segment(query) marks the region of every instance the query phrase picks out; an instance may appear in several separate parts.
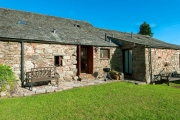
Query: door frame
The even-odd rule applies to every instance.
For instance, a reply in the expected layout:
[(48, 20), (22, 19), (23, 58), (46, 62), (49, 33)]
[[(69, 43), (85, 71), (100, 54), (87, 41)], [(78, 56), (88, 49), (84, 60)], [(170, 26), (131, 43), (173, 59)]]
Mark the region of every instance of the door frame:
[[(132, 55), (133, 55), (133, 50), (132, 49), (125, 49), (123, 50), (123, 73), (128, 75), (132, 75), (133, 72), (133, 56)], [(126, 60), (126, 50), (128, 55), (127, 57), (127, 60)], [(128, 70), (127, 70), (128, 72), (126, 72), (126, 67)], [(130, 51), (131, 51), (131, 55), (130, 55)], [(130, 57), (132, 58), (130, 59)], [(126, 64), (127, 64), (127, 67)], [(131, 60), (131, 61), (130, 61)]]
[(85, 73), (89, 74), (93, 74), (93, 60), (94, 62), (93, 58), (93, 54), (94, 50), (93, 52), (93, 46), (84, 46), (78, 45), (77, 48), (77, 66), (78, 72), (77, 70), (77, 75), (80, 75), (82, 73), (81, 70), (81, 48), (84, 47), (82, 48), (87, 48), (87, 72)]

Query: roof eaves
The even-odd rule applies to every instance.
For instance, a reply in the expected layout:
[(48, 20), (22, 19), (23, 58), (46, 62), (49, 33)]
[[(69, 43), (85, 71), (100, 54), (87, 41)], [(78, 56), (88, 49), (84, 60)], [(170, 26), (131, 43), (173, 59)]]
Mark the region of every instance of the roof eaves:
[[(166, 43), (162, 41), (154, 39), (153, 38), (154, 42), (147, 42), (143, 40), (143, 37), (141, 41), (139, 41), (136, 39), (128, 37), (128, 39), (122, 38), (124, 39), (120, 38), (115, 38), (111, 37), (109, 38), (123, 41), (130, 42), (138, 44), (143, 45), (150, 47), (157, 48), (172, 49), (175, 49), (180, 50), (180, 46), (172, 44)], [(150, 40), (152, 39), (147, 39)], [(154, 43), (155, 42), (157, 43)]]
[(61, 44), (76, 45), (80, 45), (95, 46), (110, 47), (118, 47), (118, 45), (111, 43), (88, 43), (90, 44), (79, 42), (80, 41), (73, 42), (69, 42), (55, 41), (43, 40), (27, 39), (13, 38), (0, 37), (0, 41), (7, 41), (18, 42), (22, 41), (26, 42), (30, 42), (45, 43), (52, 43)]

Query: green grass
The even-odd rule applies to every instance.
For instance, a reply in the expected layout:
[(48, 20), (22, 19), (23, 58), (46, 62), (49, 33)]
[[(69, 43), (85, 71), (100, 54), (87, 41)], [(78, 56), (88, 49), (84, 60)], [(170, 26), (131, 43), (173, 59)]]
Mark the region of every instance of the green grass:
[(78, 88), (56, 93), (46, 94), (27, 97), (15, 98), (10, 98), (0, 99), (0, 119), (3, 120), (65, 120), (122, 120), (126, 119), (135, 120), (143, 120), (141, 119), (150, 120), (171, 120), (180, 119), (180, 112), (179, 114), (180, 106), (180, 89), (172, 87), (168, 87), (166, 84), (160, 85), (135, 85), (131, 83), (121, 82), (110, 83), (101, 85)]
[(180, 88), (180, 80), (176, 81), (174, 81), (170, 82), (170, 86), (177, 88)]

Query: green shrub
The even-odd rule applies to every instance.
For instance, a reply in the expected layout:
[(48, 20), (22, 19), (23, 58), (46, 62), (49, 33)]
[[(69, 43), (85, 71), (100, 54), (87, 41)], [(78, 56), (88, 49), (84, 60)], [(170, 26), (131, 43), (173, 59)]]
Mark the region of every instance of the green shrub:
[(112, 69), (109, 73), (111, 77), (111, 78), (116, 79), (116, 76), (119, 76), (121, 74), (117, 71), (113, 70)]
[[(0, 64), (0, 86), (2, 86), (1, 90), (3, 91), (6, 90), (6, 85), (9, 85), (11, 90), (14, 88), (16, 78), (11, 68), (8, 66)], [(4, 80), (3, 84), (2, 81), (2, 80)]]

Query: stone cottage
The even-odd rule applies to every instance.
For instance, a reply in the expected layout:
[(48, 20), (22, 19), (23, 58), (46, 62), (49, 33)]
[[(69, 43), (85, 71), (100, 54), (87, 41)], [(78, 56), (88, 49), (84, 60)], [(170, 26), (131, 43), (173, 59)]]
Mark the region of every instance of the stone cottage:
[(107, 34), (113, 34), (113, 38), (112, 36), (108, 36), (109, 39), (117, 41), (121, 41), (121, 47), (120, 47), (122, 54), (121, 61), (122, 59), (122, 66), (121, 70), (125, 75), (129, 75), (134, 79), (140, 81), (144, 81), (148, 83), (149, 83), (155, 80), (154, 75), (156, 75), (160, 73), (161, 72), (172, 72), (179, 73), (180, 69), (180, 46), (178, 45), (170, 44), (153, 38), (149, 36), (136, 34), (130, 33), (125, 33), (100, 29), (100, 31), (104, 32)]
[(178, 71), (180, 67), (180, 46), (166, 43), (147, 36), (102, 29), (93, 27), (90, 23), (81, 21), (73, 20), (50, 16), (20, 11), (6, 9), (0, 8), (0, 64), (4, 64), (10, 66), (15, 73), (17, 78), (22, 81), (22, 85), (24, 84), (25, 74), (31, 70), (31, 68), (42, 67), (55, 66), (57, 67), (57, 71), (60, 77), (59, 81), (68, 81), (77, 80), (78, 77), (90, 76), (94, 75), (99, 78), (104, 76), (103, 68), (107, 67), (122, 72), (136, 80), (149, 82), (153, 80), (153, 75), (157, 74), (164, 68), (164, 64), (168, 62), (171, 63), (172, 69), (174, 71)]

